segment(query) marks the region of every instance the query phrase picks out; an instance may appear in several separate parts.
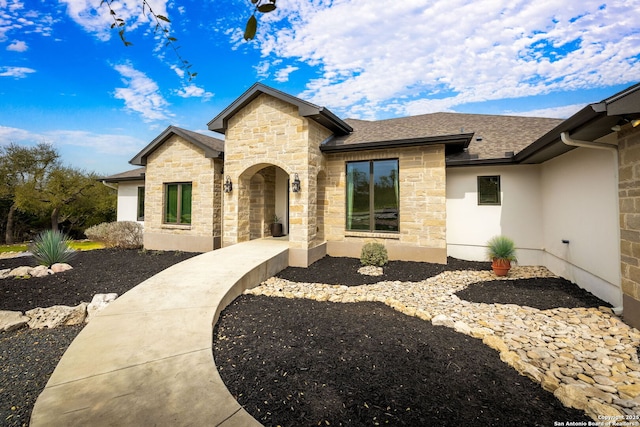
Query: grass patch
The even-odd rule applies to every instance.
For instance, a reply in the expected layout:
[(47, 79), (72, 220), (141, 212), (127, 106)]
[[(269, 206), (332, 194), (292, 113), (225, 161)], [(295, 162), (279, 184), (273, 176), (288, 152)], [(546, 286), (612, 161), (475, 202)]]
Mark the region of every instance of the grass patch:
[[(90, 250), (101, 249), (106, 248), (104, 244), (100, 242), (96, 242), (92, 241), (83, 240), (81, 241), (74, 241), (70, 242), (70, 248), (76, 250), (85, 251)], [(28, 250), (28, 243), (19, 243), (21, 244), (4, 245), (0, 245), (0, 253), (17, 252), (24, 252)]]

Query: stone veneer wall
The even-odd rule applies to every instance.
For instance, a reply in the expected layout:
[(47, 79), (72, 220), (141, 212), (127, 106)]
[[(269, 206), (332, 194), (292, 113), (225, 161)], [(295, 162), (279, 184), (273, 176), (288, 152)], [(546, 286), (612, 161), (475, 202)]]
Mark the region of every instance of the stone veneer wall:
[[(362, 245), (369, 241), (378, 241), (384, 243), (388, 250), (390, 259), (446, 263), (446, 183), (444, 146), (432, 146), (387, 150), (378, 150), (353, 153), (332, 154), (327, 157), (327, 173), (324, 206), (324, 234), (327, 241), (327, 250), (330, 255), (341, 256), (359, 257)], [(365, 160), (386, 159), (399, 158), (400, 228), (399, 233), (375, 233), (346, 231), (346, 162)]]
[[(222, 160), (205, 158), (204, 151), (178, 136), (174, 135), (154, 151), (148, 158), (145, 177), (145, 223), (144, 244), (146, 249), (169, 250), (177, 250), (197, 252), (210, 251), (220, 246), (221, 234)], [(180, 225), (164, 224), (164, 183), (192, 182), (192, 223), (188, 225)]]
[(317, 174), (322, 166), (322, 155), (319, 149), (320, 143), (330, 135), (330, 131), (313, 121), (300, 116), (296, 107), (266, 94), (262, 94), (229, 119), (225, 141), (225, 162), (224, 175), (230, 177), (234, 186), (233, 191), (224, 195), (224, 208), (223, 225), (224, 229), (223, 246), (249, 240), (250, 236), (250, 184), (252, 176), (263, 168), (273, 165), (283, 169), (293, 181), (293, 174), (297, 173), (301, 182), (301, 192), (290, 194), (289, 219), (290, 265), (308, 265), (309, 259), (308, 254), (317, 242), (315, 238), (317, 227), (316, 218)]
[(629, 126), (618, 133), (619, 153), (619, 191), (621, 242), (621, 266), (624, 318), (627, 323), (640, 329), (640, 127), (633, 128)]

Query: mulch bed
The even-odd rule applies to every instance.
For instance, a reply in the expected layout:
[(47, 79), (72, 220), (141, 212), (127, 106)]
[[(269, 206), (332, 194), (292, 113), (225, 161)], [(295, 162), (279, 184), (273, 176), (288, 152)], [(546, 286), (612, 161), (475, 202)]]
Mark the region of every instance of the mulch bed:
[[(195, 253), (105, 249), (89, 251), (79, 251), (69, 263), (74, 269), (63, 273), (40, 278), (0, 280), (0, 310), (24, 311), (39, 307), (47, 307), (55, 305), (75, 306), (81, 302), (89, 302), (96, 293), (116, 293), (120, 295), (150, 277), (174, 264), (192, 257)], [(0, 269), (13, 268), (24, 265), (37, 266), (33, 256), (0, 259)]]
[[(553, 421), (589, 421), (582, 412), (564, 408), (554, 397), (500, 361), (497, 353), (473, 338), (400, 314), (379, 303), (339, 304), (242, 295), (223, 312), (215, 331), (214, 354), (221, 373), (231, 391), (253, 416), (266, 425), (379, 425), (464, 425), (477, 422), (486, 425), (553, 425)], [(0, 310), (25, 311), (38, 306), (73, 305), (90, 300), (95, 293), (124, 292), (157, 272), (194, 255), (185, 253), (106, 250), (81, 252), (72, 263), (74, 270), (43, 278), (0, 280)], [(28, 425), (31, 408), (62, 354), (82, 327), (65, 327), (52, 330), (22, 330), (0, 334), (0, 424), (10, 426)], [(392, 262), (385, 269), (385, 275), (373, 278), (355, 273), (359, 260), (327, 257), (307, 269), (287, 268), (279, 276), (295, 281), (355, 285), (385, 280), (418, 281), (447, 270), (489, 269), (488, 263), (473, 263), (450, 259), (448, 266), (419, 263)], [(31, 258), (0, 259), (0, 269), (35, 264)], [(544, 301), (558, 298), (541, 296)]]
[[(449, 426), (472, 425), (501, 426), (507, 425), (552, 426), (555, 421), (587, 422), (591, 420), (581, 411), (566, 408), (552, 395), (502, 362), (498, 353), (484, 345), (481, 341), (400, 313), (380, 303), (346, 304), (242, 295), (223, 311), (214, 331), (214, 357), (222, 378), (233, 395), (250, 414), (266, 426), (365, 425), (428, 425)], [(490, 263), (468, 262), (450, 258), (447, 265), (393, 261), (384, 267), (384, 275), (375, 277), (358, 274), (359, 259), (325, 257), (306, 269), (289, 267), (277, 276), (295, 282), (336, 284), (352, 286), (388, 281), (421, 281), (447, 270), (490, 270)], [(473, 284), (457, 295), (470, 301), (507, 303), (543, 307), (587, 307), (609, 305), (563, 279), (524, 279)], [(482, 301), (485, 291), (490, 295)]]

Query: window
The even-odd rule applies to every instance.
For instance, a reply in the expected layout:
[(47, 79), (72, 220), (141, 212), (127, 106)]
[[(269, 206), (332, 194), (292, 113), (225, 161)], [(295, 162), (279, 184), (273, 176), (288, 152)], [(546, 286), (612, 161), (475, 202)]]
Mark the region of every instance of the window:
[(174, 224), (191, 224), (192, 192), (192, 183), (172, 183), (170, 184), (165, 184), (165, 223)]
[(478, 190), (477, 189), (478, 196), (478, 205), (501, 205), (500, 178), (500, 176), (477, 176)]
[(138, 187), (137, 196), (138, 194), (137, 203), (137, 220), (139, 221), (143, 221), (144, 219), (144, 213), (145, 191), (145, 187)]
[(346, 215), (346, 229), (353, 231), (368, 231), (399, 232), (399, 202), (398, 159), (386, 160), (347, 162)]

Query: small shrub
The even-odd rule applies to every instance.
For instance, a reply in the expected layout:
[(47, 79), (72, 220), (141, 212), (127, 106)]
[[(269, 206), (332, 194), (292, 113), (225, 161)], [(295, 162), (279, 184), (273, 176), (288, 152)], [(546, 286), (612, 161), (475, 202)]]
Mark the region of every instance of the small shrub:
[(143, 243), (143, 226), (137, 222), (131, 221), (116, 221), (118, 222), (103, 223), (90, 227), (85, 230), (85, 234), (88, 239), (102, 242), (108, 247), (127, 249), (137, 249), (142, 247)]
[(380, 267), (384, 265), (388, 262), (388, 257), (386, 247), (380, 243), (371, 242), (364, 245), (362, 249), (360, 258), (362, 265), (369, 266), (378, 266)]
[(47, 230), (37, 235), (31, 246), (31, 252), (39, 265), (44, 265), (48, 267), (56, 263), (68, 263), (74, 257), (76, 252), (69, 247), (70, 239), (60, 231)]
[(500, 235), (492, 237), (487, 243), (487, 256), (491, 262), (496, 259), (512, 261), (517, 262), (516, 252), (515, 245), (514, 241), (509, 238), (505, 236)]

